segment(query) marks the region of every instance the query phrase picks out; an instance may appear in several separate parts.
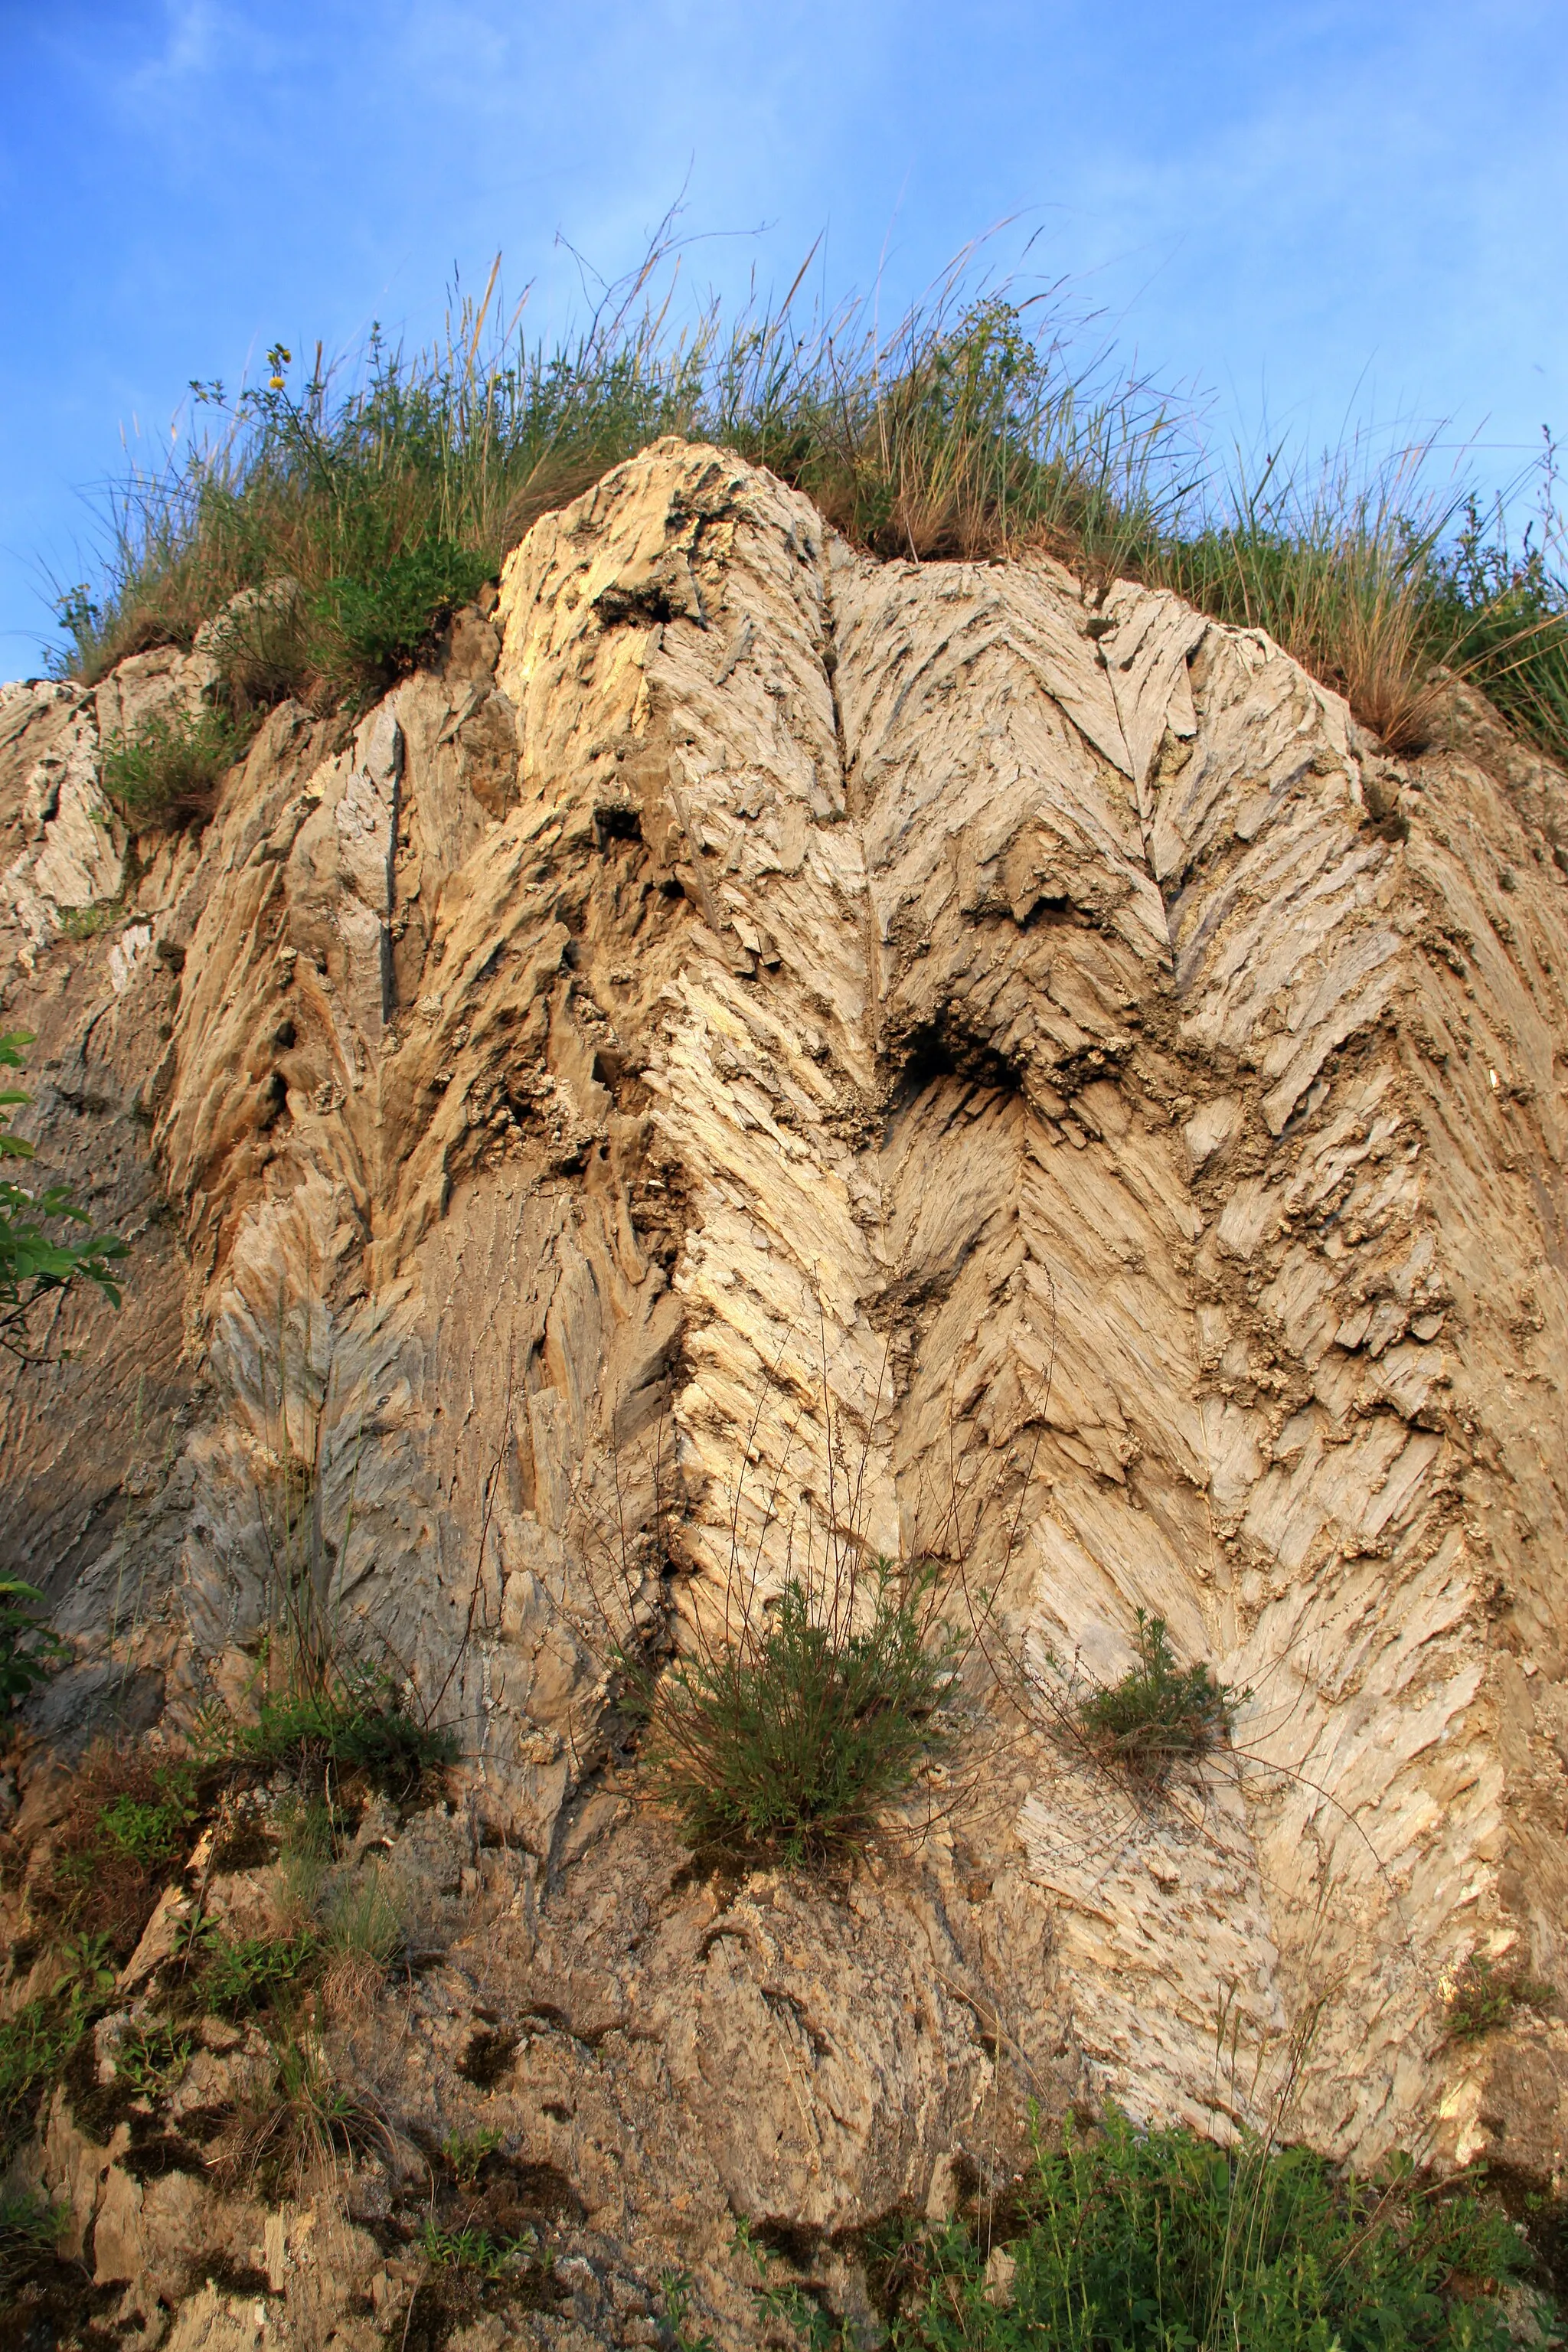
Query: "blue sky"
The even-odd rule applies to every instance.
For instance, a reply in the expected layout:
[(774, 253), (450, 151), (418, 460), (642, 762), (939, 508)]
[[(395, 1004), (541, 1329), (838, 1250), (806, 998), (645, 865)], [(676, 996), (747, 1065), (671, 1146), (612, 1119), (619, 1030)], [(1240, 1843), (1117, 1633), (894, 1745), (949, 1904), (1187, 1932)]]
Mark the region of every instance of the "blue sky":
[(556, 230), (610, 275), (628, 266), (683, 184), (688, 229), (708, 232), (687, 273), (732, 288), (753, 268), (782, 288), (820, 229), (832, 288), (883, 279), (889, 303), (923, 285), (964, 240), (1010, 214), (1040, 232), (1030, 265), (1068, 278), (1148, 367), (1212, 391), (1215, 431), (1253, 438), (1268, 418), (1321, 441), (1352, 419), (1449, 421), (1486, 481), (1515, 473), (1548, 422), (1568, 434), (1568, 51), (1562, 0), (0, 0), (0, 677), (37, 668), (49, 627), (45, 573), (70, 582), (89, 569), (94, 520), (83, 496), (124, 463), (120, 436), (166, 430), (191, 375), (237, 377), (270, 342), (352, 344), (374, 317), (417, 337), (437, 324), (453, 264), (480, 282), (498, 247), (512, 289), (531, 278), (536, 327), (564, 317), (577, 281)]

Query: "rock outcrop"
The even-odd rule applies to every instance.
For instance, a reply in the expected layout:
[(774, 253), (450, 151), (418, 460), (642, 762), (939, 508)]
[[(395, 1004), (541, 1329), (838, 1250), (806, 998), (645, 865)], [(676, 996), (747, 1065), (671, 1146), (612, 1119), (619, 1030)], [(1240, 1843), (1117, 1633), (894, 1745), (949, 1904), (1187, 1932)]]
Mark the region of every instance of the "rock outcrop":
[[(875, 564), (837, 540), (807, 501), (720, 451), (665, 442), (530, 532), (489, 610), (458, 615), (444, 656), (353, 724), (275, 709), (203, 832), (131, 842), (100, 797), (97, 748), (125, 710), (200, 692), (205, 655), (143, 654), (99, 688), (26, 684), (0, 693), (5, 1026), (32, 1028), (41, 1160), (100, 1180), (94, 1209), (136, 1240), (124, 1313), (70, 1310), (71, 1361), (6, 1378), (7, 1565), (47, 1585), (79, 1661), (42, 1701), (41, 1729), (82, 1738), (115, 1691), (180, 1718), (242, 1692), (268, 1611), (268, 1479), (308, 1464), (336, 1615), (460, 1727), (469, 1790), (455, 1876), (474, 1917), (437, 2032), (457, 2037), (466, 1998), (534, 2021), (508, 2097), (609, 2234), (707, 2228), (722, 2211), (831, 2232), (928, 2198), (1023, 2099), (1101, 2099), (1219, 2131), (1289, 2108), (1294, 2130), (1363, 2158), (1394, 2144), (1549, 2175), (1563, 2158), (1568, 2027), (1543, 2014), (1466, 2045), (1445, 2040), (1442, 1988), (1473, 1953), (1563, 1984), (1565, 1194), (1568, 925), (1563, 780), (1456, 688), (1439, 746), (1397, 763), (1273, 643), (1127, 583), (1096, 601), (1053, 562)], [(688, 1885), (665, 1830), (604, 1784), (602, 1601), (713, 1610), (739, 1559), (765, 1591), (847, 1536), (878, 1552), (944, 1560), (985, 1633), (968, 1678), (982, 1728), (937, 1817), (839, 1887)], [(1136, 1801), (1051, 1731), (1073, 1677), (1122, 1671), (1141, 1607), (1245, 1696), (1230, 1748), (1163, 1802)]]

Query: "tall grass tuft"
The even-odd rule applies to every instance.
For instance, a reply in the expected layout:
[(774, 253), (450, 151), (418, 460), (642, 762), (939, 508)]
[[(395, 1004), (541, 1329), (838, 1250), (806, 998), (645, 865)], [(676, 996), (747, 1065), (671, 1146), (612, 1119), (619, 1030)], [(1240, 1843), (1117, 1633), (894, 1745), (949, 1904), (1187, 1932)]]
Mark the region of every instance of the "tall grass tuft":
[(1277, 455), (1266, 461), (1254, 481), (1240, 466), (1217, 507), (1184, 529), (1163, 534), (1138, 567), (1151, 583), (1172, 587), (1196, 607), (1233, 625), (1261, 628), (1325, 683), (1342, 693), (1360, 718), (1395, 752), (1420, 750), (1427, 738), (1439, 690), (1432, 676), (1435, 662), (1456, 658), (1459, 637), (1440, 605), (1438, 553), (1455, 509), (1424, 487), (1422, 452), (1405, 450), (1380, 465), (1352, 445), (1313, 467), (1286, 466)]
[(90, 681), (139, 648), (194, 643), (205, 624), (235, 719), (289, 694), (325, 707), (362, 701), (427, 653), (447, 616), (489, 581), (532, 522), (665, 434), (729, 446), (806, 493), (857, 545), (888, 560), (991, 560), (1041, 547), (1076, 567), (1095, 590), (1121, 573), (1173, 588), (1224, 621), (1261, 627), (1338, 690), (1393, 750), (1415, 749), (1430, 724), (1437, 667), (1470, 676), (1551, 752), (1568, 757), (1568, 610), (1547, 447), (1547, 527), (1519, 551), (1457, 491), (1434, 488), (1429, 447), (1377, 457), (1358, 437), (1315, 467), (1273, 455), (1256, 469), (1215, 462), (1194, 408), (1091, 341), (1058, 289), (1028, 295), (985, 277), (973, 247), (889, 328), (869, 299), (808, 304), (801, 270), (781, 303), (749, 302), (728, 320), (715, 299), (680, 325), (672, 316), (674, 240), (667, 232), (574, 338), (530, 341), (520, 308), (504, 316), (496, 264), (482, 298), (458, 299), (435, 345), (411, 352), (374, 332), (356, 363), (296, 362), (276, 343), (262, 378), (230, 397), (221, 382), (192, 385), (208, 429), (162, 472), (134, 474), (110, 495), (106, 582), (59, 599), (71, 669)]
[(237, 707), (297, 692), (326, 704), (364, 698), (417, 659), (447, 614), (475, 594), (533, 521), (663, 433), (692, 430), (699, 403), (702, 346), (666, 345), (658, 319), (624, 302), (600, 316), (574, 347), (548, 350), (508, 332), (485, 339), (497, 278), (481, 303), (464, 302), (439, 347), (409, 355), (374, 331), (357, 370), (325, 363), (319, 345), (310, 374), (290, 383), (291, 352), (275, 344), (264, 380), (229, 399), (222, 382), (192, 383), (195, 404), (215, 420), (180, 464), (130, 478), (111, 496), (109, 582), (101, 605), (78, 589), (60, 603), (79, 673), (90, 680), (132, 652), (161, 644), (190, 646), (204, 624), (225, 615), (212, 644)]

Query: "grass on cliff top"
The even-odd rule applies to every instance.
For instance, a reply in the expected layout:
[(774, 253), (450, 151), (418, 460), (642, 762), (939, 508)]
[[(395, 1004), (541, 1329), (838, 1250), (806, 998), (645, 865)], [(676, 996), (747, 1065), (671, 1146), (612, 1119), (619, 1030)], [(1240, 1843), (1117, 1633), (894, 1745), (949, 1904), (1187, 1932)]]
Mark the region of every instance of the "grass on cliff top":
[(977, 275), (973, 249), (889, 332), (864, 299), (806, 312), (799, 277), (783, 301), (725, 319), (716, 302), (685, 331), (669, 323), (668, 238), (572, 341), (541, 344), (495, 303), (496, 273), (482, 300), (461, 300), (438, 345), (411, 353), (372, 334), (356, 364), (302, 363), (276, 344), (263, 379), (231, 396), (220, 383), (192, 383), (211, 428), (162, 471), (132, 473), (110, 497), (110, 545), (104, 580), (60, 597), (72, 670), (90, 682), (134, 650), (190, 643), (222, 613), (213, 642), (237, 714), (295, 693), (321, 704), (364, 699), (420, 657), (449, 614), (491, 578), (531, 524), (664, 434), (715, 441), (772, 468), (859, 546), (885, 559), (989, 558), (1043, 545), (1098, 584), (1121, 574), (1170, 586), (1225, 622), (1260, 625), (1347, 698), (1394, 750), (1416, 747), (1428, 719), (1434, 664), (1469, 674), (1520, 729), (1568, 757), (1568, 618), (1550, 442), (1542, 464), (1542, 520), (1519, 545), (1461, 491), (1436, 489), (1422, 448), (1377, 461), (1357, 442), (1315, 467), (1271, 456), (1255, 469), (1215, 465), (1192, 409), (1084, 341), (1055, 296), (1026, 297)]

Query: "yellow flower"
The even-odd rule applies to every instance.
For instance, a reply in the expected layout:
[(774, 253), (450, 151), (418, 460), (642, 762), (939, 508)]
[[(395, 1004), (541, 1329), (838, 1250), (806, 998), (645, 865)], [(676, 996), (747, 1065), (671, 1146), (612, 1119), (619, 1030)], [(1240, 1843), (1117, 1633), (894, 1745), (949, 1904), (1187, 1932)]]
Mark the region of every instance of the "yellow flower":
[(279, 375), (273, 375), (269, 380), (269, 388), (275, 390), (281, 390), (285, 388), (285, 379)]

